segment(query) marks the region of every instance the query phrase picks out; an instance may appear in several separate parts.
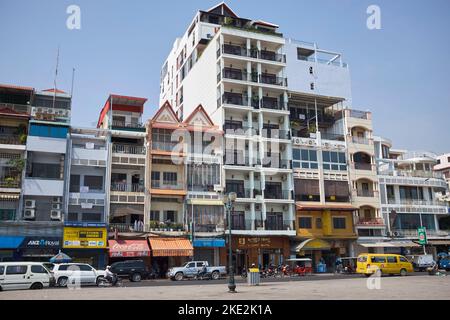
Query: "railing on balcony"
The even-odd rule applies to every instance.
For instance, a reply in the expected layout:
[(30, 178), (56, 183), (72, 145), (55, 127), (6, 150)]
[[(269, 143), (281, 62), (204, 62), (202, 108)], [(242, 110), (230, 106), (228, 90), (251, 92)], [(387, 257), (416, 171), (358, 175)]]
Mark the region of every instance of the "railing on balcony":
[(146, 151), (145, 147), (141, 146), (126, 145), (118, 144), (113, 144), (112, 151), (115, 153), (130, 154), (141, 155), (145, 155)]
[(20, 137), (16, 135), (16, 136), (8, 134), (0, 134), (0, 144), (20, 145), (24, 145), (26, 142), (25, 138), (24, 140), (23, 140), (19, 138)]
[(124, 192), (129, 192), (140, 193), (144, 192), (145, 188), (142, 184), (135, 184), (137, 183), (132, 184), (122, 183), (118, 183), (112, 182), (111, 185), (111, 191)]
[(363, 137), (352, 136), (352, 142), (358, 144), (362, 144), (369, 145), (371, 141), (370, 139)]
[(154, 150), (158, 150), (163, 151), (172, 152), (176, 146), (177, 146), (178, 142), (166, 142), (152, 141), (151, 146), (153, 151)]
[(385, 222), (383, 218), (378, 218), (372, 217), (374, 218), (357, 217), (355, 223), (358, 225), (369, 226), (373, 225), (374, 226), (384, 226), (385, 224)]
[(120, 223), (110, 223), (109, 226), (110, 231), (112, 231), (116, 230), (119, 232), (125, 233), (128, 232), (142, 232), (147, 231), (147, 229), (143, 223), (132, 224)]
[[(224, 158), (224, 163), (225, 165), (242, 166), (250, 166), (250, 160), (251, 158), (247, 156), (237, 156), (235, 153), (233, 157), (233, 155), (225, 155)], [(252, 162), (255, 163), (255, 161)]]
[(273, 168), (286, 169), (290, 169), (291, 167), (291, 161), (287, 160), (282, 160), (278, 158), (274, 157), (267, 156), (262, 162), (262, 166), (266, 168)]
[(236, 55), (241, 56), (247, 57), (248, 55), (248, 51), (246, 47), (236, 44), (224, 44), (222, 47), (222, 52), (226, 54)]
[(20, 188), (21, 186), (21, 181), (18, 179), (12, 179), (4, 178), (0, 178), (0, 188)]
[(275, 85), (280, 86), (287, 86), (287, 78), (279, 77), (275, 76), (277, 75), (261, 74), (259, 77), (259, 82), (265, 84)]
[(340, 134), (325, 133), (321, 133), (321, 139), (324, 140), (341, 141), (345, 141), (345, 136)]
[[(265, 60), (283, 63), (286, 63), (286, 55), (278, 53), (273, 51), (263, 50), (259, 51), (256, 49), (248, 49), (244, 46), (240, 44), (223, 44), (222, 48), (222, 52), (226, 54), (235, 55), (239, 56)], [(220, 55), (218, 52), (218, 56)]]
[(151, 187), (155, 189), (159, 189), (176, 190), (183, 190), (185, 185), (183, 182), (167, 183), (161, 183), (161, 181), (157, 180), (152, 180), (151, 183)]
[(266, 138), (277, 139), (290, 139), (290, 131), (286, 130), (274, 129), (269, 129), (263, 128), (262, 132), (262, 136)]
[(416, 205), (423, 206), (445, 206), (445, 202), (436, 200), (432, 200), (414, 199), (399, 199), (397, 200), (393, 198), (388, 198), (388, 204), (404, 205), (413, 206), (418, 206)]
[(292, 225), (292, 221), (290, 220), (277, 220), (273, 221), (267, 220), (265, 222), (265, 230), (269, 230), (273, 231), (276, 230), (280, 231), (285, 230), (293, 230)]
[(349, 110), (349, 114), (348, 112), (349, 117), (354, 118), (368, 120), (369, 118), (369, 112), (362, 111), (356, 110)]
[(27, 105), (15, 104), (10, 103), (6, 103), (0, 102), (0, 109), (8, 108), (16, 112), (22, 113), (31, 114), (31, 106)]
[(113, 120), (112, 123), (112, 128), (115, 129), (122, 129), (137, 130), (142, 131), (140, 130), (145, 130), (145, 128), (143, 124), (138, 122), (130, 122), (115, 120)]
[[(395, 236), (402, 237), (412, 237), (417, 238), (418, 236), (417, 228), (413, 229), (394, 229), (391, 231), (397, 235)], [(433, 236), (449, 236), (448, 232), (444, 231), (431, 230), (427, 229), (426, 232), (428, 237)]]
[(356, 191), (358, 197), (373, 197), (375, 196), (375, 192), (372, 190), (365, 190), (357, 189), (357, 193)]
[(292, 191), (286, 190), (276, 191), (272, 191), (267, 189), (264, 191), (264, 195), (265, 199), (276, 199), (289, 200), (291, 192)]
[(245, 136), (249, 134), (253, 136), (253, 135), (257, 135), (259, 134), (259, 130), (258, 129), (246, 126), (240, 126), (240, 127), (233, 124), (227, 123), (225, 121), (223, 128), (225, 132), (225, 134), (229, 134), (236, 135)]
[(286, 62), (286, 57), (284, 54), (280, 54), (272, 51), (262, 50), (259, 53), (259, 58), (265, 60), (274, 61), (284, 63)]
[(238, 185), (234, 184), (234, 185), (227, 184), (226, 187), (226, 193), (234, 192), (237, 194), (237, 198), (251, 198), (251, 189), (248, 188), (236, 187)]
[(354, 165), (355, 169), (360, 170), (366, 170), (371, 171), (372, 169), (372, 165), (371, 163), (367, 163), (355, 162)]
[(283, 101), (277, 98), (273, 97), (263, 97), (261, 100), (260, 104), (261, 108), (271, 109), (276, 110), (286, 110), (285, 105)]

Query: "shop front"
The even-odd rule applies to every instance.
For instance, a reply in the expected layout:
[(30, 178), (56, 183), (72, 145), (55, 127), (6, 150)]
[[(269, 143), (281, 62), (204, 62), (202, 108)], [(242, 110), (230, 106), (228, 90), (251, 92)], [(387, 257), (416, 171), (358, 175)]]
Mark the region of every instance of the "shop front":
[(20, 256), (18, 248), (22, 243), (24, 239), (24, 237), (18, 236), (0, 236), (0, 262), (16, 261), (20, 261)]
[(196, 239), (193, 241), (194, 253), (194, 260), (199, 261), (208, 261), (209, 265), (220, 265), (220, 248), (225, 248), (225, 240), (220, 238), (216, 238), (210, 239), (204, 238), (206, 239)]
[(95, 226), (86, 226), (80, 227), (72, 225), (64, 227), (63, 242), (63, 251), (72, 258), (72, 262), (87, 263), (100, 270), (105, 270), (107, 263), (107, 229), (102, 223)]
[(62, 237), (30, 236), (0, 236), (0, 261), (4, 262), (9, 261), (25, 261), (48, 262), (51, 257), (58, 253), (61, 248), (62, 242)]
[[(284, 263), (285, 259), (289, 258), (290, 249), (289, 244), (289, 238), (286, 236), (240, 236), (232, 236), (232, 256), (234, 269), (238, 275), (245, 269), (254, 264), (261, 268), (266, 268), (271, 264), (278, 265)], [(228, 265), (228, 247), (221, 248), (221, 265)]]
[(158, 277), (164, 278), (169, 268), (180, 266), (184, 263), (192, 259), (194, 255), (194, 249), (190, 241), (184, 238), (153, 238), (149, 238), (150, 248), (151, 246), (152, 266)]
[(116, 262), (128, 260), (143, 260), (147, 267), (151, 267), (150, 249), (147, 240), (108, 240), (109, 252), (109, 264)]

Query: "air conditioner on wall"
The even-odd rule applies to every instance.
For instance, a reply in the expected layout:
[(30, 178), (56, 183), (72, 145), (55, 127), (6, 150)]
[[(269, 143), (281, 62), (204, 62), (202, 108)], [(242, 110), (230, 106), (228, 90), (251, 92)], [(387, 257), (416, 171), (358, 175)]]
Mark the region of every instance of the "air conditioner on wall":
[(51, 210), (50, 215), (51, 220), (61, 220), (62, 214), (61, 215), (61, 210)]
[(25, 209), (24, 211), (23, 218), (26, 220), (34, 220), (35, 218), (35, 210), (33, 209)]
[(53, 197), (52, 202), (53, 203), (62, 203), (62, 197)]
[(28, 209), (35, 208), (36, 204), (36, 201), (34, 200), (25, 200), (25, 208)]
[(62, 205), (58, 203), (59, 204), (52, 204), (52, 210), (60, 210), (62, 209)]

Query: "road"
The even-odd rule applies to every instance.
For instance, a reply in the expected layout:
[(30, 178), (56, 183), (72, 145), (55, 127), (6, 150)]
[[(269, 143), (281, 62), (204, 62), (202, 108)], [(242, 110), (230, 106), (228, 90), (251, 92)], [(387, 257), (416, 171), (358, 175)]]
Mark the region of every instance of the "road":
[(392, 277), (372, 278), (357, 277), (343, 278), (339, 276), (335, 278), (321, 278), (325, 281), (316, 281), (312, 279), (275, 281), (267, 281), (258, 286), (249, 286), (241, 281), (237, 282), (237, 294), (228, 294), (226, 280), (221, 283), (214, 283), (210, 281), (190, 281), (180, 282), (148, 281), (137, 284), (124, 283), (124, 287), (84, 287), (80, 289), (55, 288), (40, 290), (0, 291), (0, 300), (8, 299), (31, 300), (102, 300), (109, 299), (132, 300), (160, 300), (164, 299), (183, 300), (197, 299), (202, 300), (276, 300), (280, 299), (307, 300), (324, 300), (328, 299), (349, 300), (361, 299), (366, 300), (389, 300), (394, 299), (407, 300), (414, 299), (433, 300), (450, 299), (450, 277), (430, 276), (421, 274), (412, 276), (402, 277), (396, 276)]

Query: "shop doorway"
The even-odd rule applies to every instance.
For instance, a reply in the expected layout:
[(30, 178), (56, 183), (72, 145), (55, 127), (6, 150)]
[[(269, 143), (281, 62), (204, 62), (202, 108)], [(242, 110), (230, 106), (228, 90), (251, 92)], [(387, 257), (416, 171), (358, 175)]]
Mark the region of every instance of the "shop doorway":
[(153, 257), (152, 260), (152, 268), (158, 278), (165, 278), (167, 272), (169, 268), (169, 257)]

